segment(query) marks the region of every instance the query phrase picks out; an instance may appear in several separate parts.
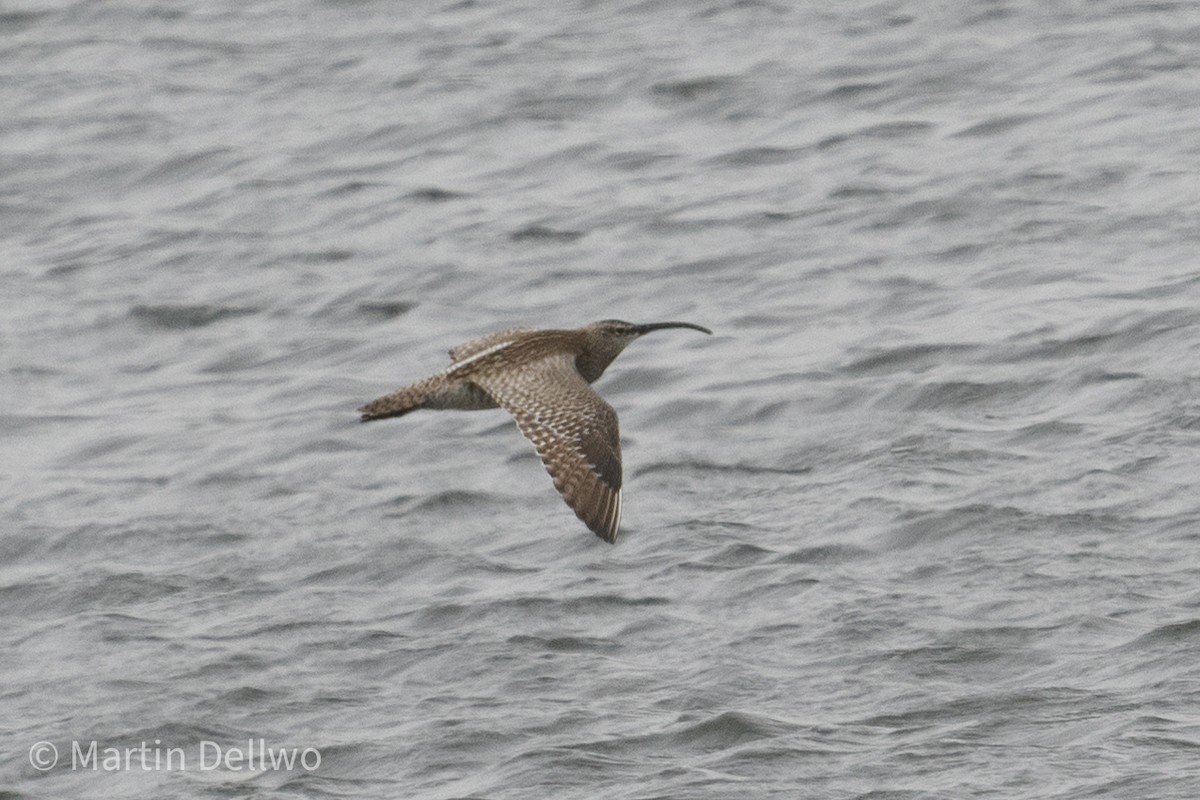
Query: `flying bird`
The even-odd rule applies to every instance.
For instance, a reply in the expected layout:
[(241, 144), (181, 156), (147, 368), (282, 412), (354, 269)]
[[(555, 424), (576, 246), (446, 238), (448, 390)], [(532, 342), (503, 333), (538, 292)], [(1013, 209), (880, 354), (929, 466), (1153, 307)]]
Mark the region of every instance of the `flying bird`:
[(449, 350), (451, 365), (440, 372), (360, 407), (362, 422), (401, 416), (418, 409), (482, 410), (502, 407), (513, 416), (520, 430), (533, 444), (558, 492), (590, 530), (607, 542), (615, 544), (621, 515), (622, 468), (617, 413), (590, 387), (630, 342), (652, 331), (683, 327), (711, 334), (709, 329), (685, 321), (636, 324), (618, 320), (606, 320), (568, 330), (513, 328), (486, 335)]

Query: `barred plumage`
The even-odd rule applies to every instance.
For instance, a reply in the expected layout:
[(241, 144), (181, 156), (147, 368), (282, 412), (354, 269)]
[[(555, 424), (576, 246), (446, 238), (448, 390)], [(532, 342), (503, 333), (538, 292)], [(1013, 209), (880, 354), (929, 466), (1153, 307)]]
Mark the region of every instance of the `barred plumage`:
[(614, 544), (620, 522), (622, 475), (618, 422), (615, 411), (590, 386), (631, 340), (651, 331), (667, 328), (689, 328), (711, 334), (710, 330), (690, 323), (670, 322), (637, 325), (617, 320), (606, 320), (573, 330), (536, 330), (517, 328), (500, 331), (468, 342), (450, 350), (451, 365), (439, 373), (362, 406), (362, 422), (403, 415), (419, 408), (472, 410), (502, 407), (514, 417), (520, 430), (532, 442), (560, 494), (581, 520), (602, 539)]

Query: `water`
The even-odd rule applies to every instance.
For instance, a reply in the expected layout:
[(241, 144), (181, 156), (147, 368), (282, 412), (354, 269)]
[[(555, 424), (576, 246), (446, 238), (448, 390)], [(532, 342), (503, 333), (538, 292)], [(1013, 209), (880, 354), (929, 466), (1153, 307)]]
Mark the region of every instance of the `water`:
[[(0, 314), (0, 514), (0, 783), (7, 797), (705, 798), (1192, 798), (1200, 791), (1199, 378), (1200, 9), (1187, 2), (777, 3), (25, 2), (0, 7), (0, 266), (7, 300)], [(534, 454), (502, 412), (426, 414), (360, 427), (356, 405), (443, 366), (448, 347), (506, 325), (568, 326), (604, 318), (693, 320), (717, 333), (660, 332), (632, 345), (598, 385), (621, 415), (626, 465), (624, 530), (615, 548), (589, 534), (555, 495)], [(261, 748), (308, 758), (290, 769), (263, 762)]]

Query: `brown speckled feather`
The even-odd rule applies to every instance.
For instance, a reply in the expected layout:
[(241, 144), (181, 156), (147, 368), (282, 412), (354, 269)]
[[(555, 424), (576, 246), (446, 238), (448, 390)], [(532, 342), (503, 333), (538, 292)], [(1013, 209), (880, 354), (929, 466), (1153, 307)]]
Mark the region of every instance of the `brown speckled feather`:
[(631, 323), (611, 318), (570, 330), (510, 328), (469, 341), (450, 350), (451, 364), (440, 372), (368, 403), (359, 409), (364, 422), (405, 415), (417, 409), (481, 410), (501, 406), (514, 417), (520, 430), (533, 443), (561, 496), (594, 533), (611, 544), (616, 540), (621, 514), (622, 470), (617, 415), (588, 385), (597, 379), (630, 342), (650, 332), (669, 328), (688, 328), (710, 334), (708, 329), (688, 322)]
[(452, 363), (459, 362), (498, 344), (510, 341), (519, 335), (531, 332), (530, 328), (510, 328), (479, 337), (450, 349), (449, 353)]
[(574, 356), (566, 352), (558, 352), (502, 370), (480, 370), (470, 378), (514, 417), (521, 431), (534, 445), (557, 489), (567, 503), (590, 529), (607, 542), (615, 542), (620, 521), (622, 473), (617, 415), (612, 407), (593, 391), (576, 369)]
[(510, 342), (516, 337), (531, 330), (526, 327), (507, 327), (502, 331), (497, 331), (461, 344), (456, 347), (450, 349), (450, 362), (454, 363), (470, 357), (487, 349), (503, 342)]

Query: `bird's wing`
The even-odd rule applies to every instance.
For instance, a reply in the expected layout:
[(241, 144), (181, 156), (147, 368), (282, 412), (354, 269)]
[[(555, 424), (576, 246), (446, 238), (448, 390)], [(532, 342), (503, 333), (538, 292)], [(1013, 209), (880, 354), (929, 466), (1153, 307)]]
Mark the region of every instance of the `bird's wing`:
[(614, 544), (620, 522), (622, 473), (617, 416), (615, 412), (587, 383), (575, 368), (573, 355), (561, 353), (521, 365), (470, 377), (514, 417), (521, 431), (534, 445), (557, 489), (567, 503), (590, 529), (607, 542)]
[(524, 333), (530, 330), (526, 328), (511, 328), (489, 334), (469, 341), (453, 348), (449, 352), (452, 364), (462, 361), (489, 348), (511, 341), (516, 334)]

